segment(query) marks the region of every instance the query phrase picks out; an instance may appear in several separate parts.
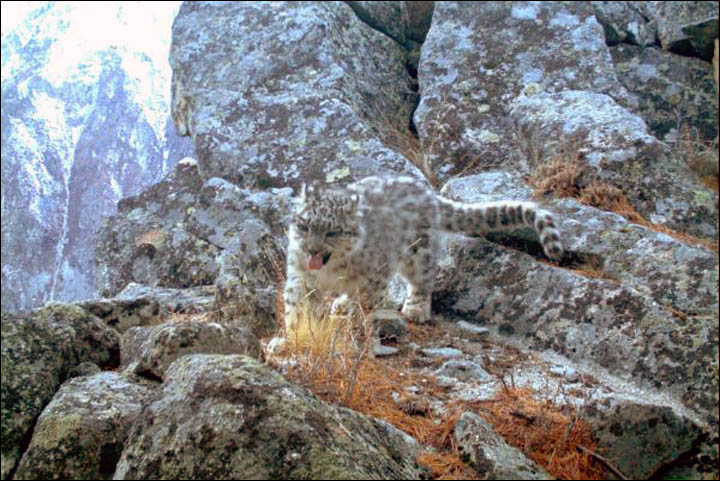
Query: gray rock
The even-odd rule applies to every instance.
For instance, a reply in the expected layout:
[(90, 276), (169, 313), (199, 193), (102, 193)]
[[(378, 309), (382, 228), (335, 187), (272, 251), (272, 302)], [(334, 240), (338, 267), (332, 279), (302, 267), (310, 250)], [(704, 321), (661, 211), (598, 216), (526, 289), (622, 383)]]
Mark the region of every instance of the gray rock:
[(116, 366), (119, 360), (119, 334), (96, 317), (76, 306), (60, 304), (52, 304), (25, 315), (2, 314), (2, 412), (1, 416), (2, 442), (2, 479), (6, 478), (15, 467), (25, 449), (37, 417), (50, 401), (60, 385), (77, 365), (85, 361), (90, 361), (101, 366)]
[(397, 1), (385, 1), (381, 2), (367, 1), (346, 1), (360, 19), (371, 27), (386, 34), (405, 47), (411, 48), (416, 44), (423, 44), (430, 27), (434, 5), (433, 1), (415, 1), (411, 2)]
[(709, 1), (666, 2), (658, 1), (649, 2), (650, 12), (657, 25), (659, 39), (664, 49), (686, 55), (697, 56), (707, 61), (713, 58), (713, 43), (718, 34), (718, 2)]
[(233, 326), (225, 326), (210, 322), (184, 322), (157, 326), (130, 328), (123, 338), (121, 354), (121, 366), (130, 368), (134, 373), (155, 379), (164, 379), (168, 367), (177, 359), (185, 355), (198, 353), (217, 354), (243, 354), (257, 358), (260, 356), (260, 343), (249, 329)]
[(598, 21), (603, 27), (607, 44), (612, 46), (621, 43), (643, 46), (655, 45), (657, 39), (657, 28), (656, 23), (650, 20), (650, 9), (647, 2), (625, 1), (591, 1), (593, 10)]
[[(584, 409), (585, 417), (591, 424), (594, 436), (605, 457), (613, 460), (613, 464), (630, 479), (647, 479), (668, 463), (677, 458), (680, 454), (689, 452), (702, 434), (702, 430), (695, 422), (665, 406), (640, 404), (632, 401), (615, 401), (608, 407), (592, 403)], [(642, 446), (642, 456), (638, 450), (638, 446)]]
[(112, 297), (132, 282), (153, 286), (177, 288), (213, 284), (218, 268), (215, 258), (220, 249), (206, 239), (195, 236), (185, 227), (197, 201), (197, 193), (204, 184), (197, 172), (196, 162), (190, 159), (183, 159), (165, 179), (137, 196), (123, 199), (118, 205), (118, 214), (105, 219), (98, 233), (97, 251), (97, 281), (100, 294), (105, 297)]
[(487, 422), (472, 412), (464, 412), (456, 423), (454, 434), (458, 447), (464, 454), (469, 456), (470, 462), (484, 479), (506, 479), (510, 480), (541, 479), (554, 479), (544, 469), (528, 458), (518, 449), (507, 444), (500, 436), (496, 434)]
[(458, 358), (462, 356), (462, 351), (454, 348), (447, 347), (443, 348), (424, 348), (419, 351), (424, 355), (430, 357), (435, 357), (443, 359), (453, 359)]
[(716, 378), (688, 375), (689, 372), (704, 372), (714, 369), (715, 363), (711, 347), (717, 332), (717, 323), (714, 317), (698, 316), (690, 322), (674, 316), (651, 299), (625, 284), (599, 279), (585, 278), (563, 269), (539, 263), (530, 256), (499, 247), (486, 241), (468, 241), (458, 252), (457, 267), (464, 275), (451, 278), (452, 288), (436, 293), (435, 299), (442, 299), (433, 307), (449, 314), (454, 312), (462, 318), (475, 317), (498, 327), (501, 333), (528, 343), (535, 349), (551, 349), (573, 360), (594, 363), (621, 377), (633, 379), (641, 384), (650, 384), (682, 399), (688, 406), (710, 411), (717, 402)]
[(510, 104), (511, 115), (516, 124), (528, 139), (534, 135), (543, 140), (536, 155), (538, 159), (552, 158), (569, 143), (573, 144), (599, 179), (620, 188), (634, 207), (651, 221), (704, 237), (717, 237), (715, 194), (713, 190), (701, 184), (685, 163), (671, 154), (657, 139), (650, 135), (643, 120), (615, 102), (610, 96), (593, 92), (569, 90), (554, 94), (529, 90)]
[(597, 22), (589, 3), (576, 2), (572, 3), (550, 2), (509, 4), (494, 2), (438, 2), (433, 13), (432, 26), (423, 45), (418, 77), (421, 89), (421, 100), (413, 116), (425, 154), (431, 162), (433, 173), (442, 181), (454, 175), (469, 173), (502, 163), (521, 166), (523, 157), (513, 142), (518, 130), (507, 120), (509, 103), (528, 86), (550, 94), (572, 89), (603, 93), (625, 102), (629, 101), (627, 94), (617, 80), (601, 27)]
[[(537, 262), (533, 257), (483, 240), (460, 237), (449, 239), (446, 249), (452, 260), (443, 263), (439, 291), (434, 294), (434, 309), (466, 319), (473, 317), (498, 327), (501, 333), (521, 339), (540, 349), (551, 349), (573, 360), (591, 361), (617, 375), (642, 384), (649, 384), (677, 397), (687, 406), (710, 413), (717, 402), (717, 380), (709, 376), (688, 374), (712, 371), (717, 362), (711, 348), (717, 336), (717, 260), (713, 253), (683, 244), (667, 236), (630, 223), (619, 216), (581, 205), (574, 199), (553, 202), (547, 209), (555, 214), (567, 251), (592, 262), (599, 262), (605, 278), (587, 278), (564, 269)], [(442, 192), (448, 197), (467, 202), (484, 201), (481, 190), (472, 195), (466, 181), (461, 198), (456, 197), (450, 182)], [(673, 309), (693, 313), (688, 317), (673, 314)]]
[(180, 289), (153, 287), (131, 282), (119, 293), (114, 298), (83, 301), (77, 304), (91, 312), (122, 333), (131, 327), (159, 324), (173, 314), (196, 314), (208, 312), (213, 309), (215, 294), (215, 286), (200, 286), (192, 288)]
[(276, 287), (284, 274), (284, 253), (280, 239), (289, 210), (291, 189), (272, 189), (264, 193), (242, 189), (222, 179), (212, 178), (205, 182), (200, 177), (195, 160), (185, 158), (166, 179), (136, 197), (125, 199), (119, 204), (119, 213), (106, 221), (99, 234), (98, 251), (98, 273), (101, 292), (106, 296), (111, 296), (131, 282), (145, 284), (149, 288), (196, 288), (180, 291), (156, 289), (150, 293), (142, 292), (136, 288), (122, 295), (132, 303), (141, 302), (138, 297), (149, 298), (151, 303), (157, 302), (163, 315), (168, 311), (179, 312), (217, 311), (221, 318), (245, 322), (260, 335), (275, 329), (275, 303)]
[(438, 375), (451, 377), (465, 382), (478, 381), (488, 381), (492, 379), (492, 376), (479, 365), (471, 361), (459, 359), (450, 359), (443, 364), (436, 372)]
[(129, 378), (125, 375), (114, 372), (105, 372), (73, 379), (64, 383), (38, 419), (29, 447), (23, 455), (14, 479), (111, 479), (123, 448), (123, 444), (133, 423), (141, 411), (142, 405), (149, 400), (152, 391), (151, 387), (144, 385), (142, 380)]
[(154, 401), (147, 405), (134, 425), (114, 475), (116, 479), (170, 478), (228, 478), (247, 479), (270, 478), (340, 479), (375, 478), (419, 478), (428, 474), (414, 462), (420, 447), (414, 440), (388, 424), (343, 408), (326, 404), (251, 358), (234, 355), (189, 355), (178, 359), (168, 370), (162, 390)]
[(372, 174), (405, 173), (420, 176), (418, 169), (401, 155), (382, 144), (392, 131), (408, 135), (408, 124), (415, 97), (405, 66), (406, 50), (396, 42), (362, 22), (347, 4), (339, 2), (317, 3), (312, 2), (271, 4), (198, 2), (184, 4), (174, 22), (170, 62), (173, 69), (173, 118), (181, 134), (193, 137), (204, 178), (221, 177), (243, 187), (299, 186), (302, 182), (313, 181), (346, 183)]
[(403, 46), (406, 44), (406, 31), (403, 19), (403, 15), (402, 11), (404, 2), (398, 1), (385, 1), (381, 2), (369, 1), (346, 1), (358, 17), (362, 21), (372, 28), (385, 34)]
[[(701, 247), (684, 244), (668, 236), (631, 223), (618, 215), (583, 205), (573, 199), (555, 200), (547, 209), (554, 213), (567, 251), (580, 258), (580, 263), (586, 263), (603, 272), (605, 277), (617, 280), (650, 297), (658, 303), (684, 312), (701, 315), (715, 315), (718, 311), (716, 280), (718, 273), (717, 257)], [(531, 200), (530, 191), (517, 174), (489, 172), (478, 175), (455, 179), (447, 183), (441, 192), (444, 196), (462, 202), (479, 202), (500, 200), (491, 188), (499, 177), (508, 192), (516, 193), (511, 197), (517, 200)], [(537, 235), (531, 230), (521, 230), (510, 234), (529, 243), (537, 242)], [(454, 265), (454, 260), (446, 259), (443, 265)]]
[(98, 365), (93, 362), (89, 361), (85, 361), (80, 363), (71, 370), (69, 374), (69, 378), (91, 375), (97, 374), (102, 371)]
[(470, 340), (477, 341), (485, 339), (489, 336), (489, 329), (485, 327), (479, 326), (462, 320), (457, 323), (457, 325), (460, 329), (460, 332), (463, 337)]
[(678, 129), (692, 128), (692, 140), (711, 141), (717, 136), (718, 116), (717, 94), (712, 65), (705, 61), (673, 54), (657, 48), (644, 48), (628, 45), (619, 45), (610, 49), (619, 80), (638, 100), (637, 113), (643, 117), (653, 135), (668, 142), (679, 135)]
[(568, 366), (553, 366), (548, 370), (552, 373), (562, 377), (566, 378), (568, 382), (577, 382), (579, 379), (577, 370), (572, 367)]

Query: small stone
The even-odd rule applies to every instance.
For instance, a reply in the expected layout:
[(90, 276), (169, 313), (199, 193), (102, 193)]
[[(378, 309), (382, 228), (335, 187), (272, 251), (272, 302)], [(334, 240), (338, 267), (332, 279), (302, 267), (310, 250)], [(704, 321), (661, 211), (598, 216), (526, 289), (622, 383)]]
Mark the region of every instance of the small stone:
[(462, 356), (462, 351), (454, 348), (424, 348), (426, 349), (421, 349), (421, 353), (426, 356), (431, 357), (438, 357), (444, 359), (453, 359), (458, 358)]
[(459, 359), (452, 359), (445, 362), (436, 372), (440, 376), (448, 376), (463, 381), (487, 381), (493, 377), (488, 373), (479, 365), (471, 361)]
[(461, 335), (466, 339), (473, 341), (477, 341), (485, 339), (489, 336), (489, 328), (483, 327), (464, 321), (460, 321), (456, 324), (460, 329)]

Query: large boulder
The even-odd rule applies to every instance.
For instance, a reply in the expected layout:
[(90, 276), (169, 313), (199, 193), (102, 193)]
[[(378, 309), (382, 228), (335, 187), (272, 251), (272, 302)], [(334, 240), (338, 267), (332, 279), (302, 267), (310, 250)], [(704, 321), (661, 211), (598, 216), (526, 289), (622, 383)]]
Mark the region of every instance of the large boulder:
[(516, 165), (522, 158), (514, 145), (515, 129), (507, 120), (509, 103), (530, 84), (542, 91), (552, 93), (570, 89), (604, 93), (626, 102), (627, 94), (617, 80), (602, 30), (589, 3), (534, 2), (509, 4), (500, 2), (437, 2), (430, 30), (423, 46), (418, 76), (421, 96), (414, 118), (425, 155), (429, 157), (435, 175), (444, 181), (451, 176), (507, 161)]
[(661, 45), (665, 49), (685, 55), (696, 56), (708, 61), (713, 57), (714, 39), (718, 37), (718, 3), (713, 1), (698, 1), (672, 2), (655, 1), (649, 2), (651, 14), (657, 25), (658, 35)]
[(180, 478), (203, 479), (229, 478), (244, 479), (301, 478), (306, 479), (416, 479), (427, 474), (414, 462), (420, 446), (408, 436), (385, 422), (370, 418), (344, 408), (327, 404), (251, 358), (237, 355), (195, 355), (183, 356), (170, 366), (160, 392), (144, 409), (133, 428), (115, 472), (116, 479)]
[(419, 171), (404, 157), (383, 144), (383, 136), (407, 132), (415, 96), (405, 65), (406, 50), (396, 42), (361, 21), (347, 4), (339, 2), (221, 3), (188, 2), (183, 5), (174, 23), (170, 60), (173, 71), (172, 115), (180, 134), (193, 136), (202, 174), (206, 178), (217, 176), (244, 187), (297, 186), (304, 181), (347, 182), (373, 174), (399, 172), (419, 175)]
[(95, 375), (78, 377), (65, 382), (37, 420), (31, 441), (14, 475), (14, 479), (112, 479), (116, 464), (120, 457), (125, 439), (133, 423), (141, 411), (143, 404), (148, 401), (153, 389), (152, 383), (138, 378), (114, 372), (104, 372)]
[(224, 326), (211, 322), (188, 321), (155, 326), (130, 328), (123, 337), (121, 353), (121, 367), (125, 368), (151, 379), (162, 380), (173, 361), (185, 355), (197, 353), (220, 354), (243, 354), (256, 358), (260, 358), (260, 343), (249, 329), (235, 326)]
[(118, 365), (120, 335), (95, 316), (74, 305), (53, 304), (26, 314), (2, 314), (2, 415), (1, 419), (2, 439), (2, 479), (6, 478), (15, 468), (30, 439), (36, 419), (55, 394), (60, 384), (68, 378), (78, 364), (88, 361), (103, 366), (113, 367)]
[[(138, 196), (125, 199), (118, 206), (119, 213), (105, 221), (98, 235), (98, 281), (101, 294), (111, 298), (132, 282), (151, 287), (182, 289), (194, 287), (203, 291), (192, 295), (214, 296), (210, 308), (219, 311), (223, 318), (244, 320), (260, 334), (275, 328), (275, 305), (278, 277), (284, 274), (284, 231), (289, 210), (291, 190), (287, 188), (256, 191), (241, 188), (225, 180), (215, 177), (203, 182), (194, 159), (184, 159), (167, 178)], [(201, 310), (199, 306), (187, 307), (185, 303), (176, 304), (180, 311)], [(169, 301), (160, 301), (167, 307), (174, 305)], [(123, 296), (137, 300), (137, 294)]]
[(667, 141), (675, 140), (682, 129), (691, 129), (691, 141), (712, 141), (718, 134), (718, 105), (716, 85), (713, 76), (711, 64), (700, 59), (681, 56), (655, 48), (645, 48), (629, 45), (619, 45), (610, 49), (618, 77), (622, 83), (637, 99), (638, 104), (637, 113), (643, 117), (653, 135)]
[(632, 205), (652, 222), (665, 224), (676, 229), (705, 237), (717, 237), (717, 211), (715, 203), (716, 194), (712, 189), (702, 184), (684, 161), (671, 154), (663, 144), (650, 134), (643, 119), (624, 108), (607, 95), (584, 91), (568, 90), (553, 94), (526, 89), (525, 93), (517, 97), (510, 105), (511, 117), (523, 136), (527, 151), (531, 151), (535, 168), (542, 170), (547, 160), (565, 155), (564, 162), (571, 164), (577, 155), (597, 179), (621, 189)]
[[(454, 236), (446, 244), (447, 257), (441, 260), (439, 291), (434, 294), (434, 310), (496, 325), (505, 334), (521, 340), (535, 349), (550, 349), (578, 362), (590, 361), (622, 378), (663, 390), (690, 407), (713, 416), (717, 401), (717, 378), (711, 374), (717, 368), (716, 349), (718, 335), (717, 256), (701, 247), (686, 245), (665, 235), (631, 223), (620, 216), (582, 205), (571, 199), (552, 202), (547, 209), (553, 213), (571, 264), (566, 268), (538, 262), (529, 253), (542, 257), (540, 248), (525, 236), (514, 241), (506, 236), (489, 237), (505, 246), (485, 240)], [(491, 173), (455, 180), (445, 186), (443, 194), (455, 200), (470, 202), (497, 200), (492, 189), (500, 176), (515, 192), (522, 193), (522, 182), (508, 174)]]

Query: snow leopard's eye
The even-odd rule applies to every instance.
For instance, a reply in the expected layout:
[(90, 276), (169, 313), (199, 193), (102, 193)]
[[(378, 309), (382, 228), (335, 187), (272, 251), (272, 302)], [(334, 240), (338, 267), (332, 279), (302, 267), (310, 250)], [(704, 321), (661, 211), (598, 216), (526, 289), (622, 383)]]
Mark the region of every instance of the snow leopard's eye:
[(340, 236), (340, 232), (335, 231), (331, 231), (326, 233), (326, 237), (331, 238)]

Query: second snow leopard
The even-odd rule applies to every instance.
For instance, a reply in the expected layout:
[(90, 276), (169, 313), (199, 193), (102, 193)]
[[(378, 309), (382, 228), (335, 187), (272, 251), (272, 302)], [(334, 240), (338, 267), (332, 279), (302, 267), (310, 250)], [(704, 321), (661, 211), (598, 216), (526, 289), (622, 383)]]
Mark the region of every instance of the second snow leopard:
[(438, 241), (435, 230), (479, 234), (527, 225), (534, 228), (548, 257), (559, 260), (563, 252), (559, 234), (550, 214), (531, 202), (507, 201), (480, 203), (460, 203), (438, 196), (423, 181), (410, 177), (385, 178), (369, 177), (344, 187), (303, 187), (289, 230), (286, 282), (284, 292), (286, 334), (293, 330), (299, 304), (308, 294), (320, 299), (325, 294), (347, 294), (350, 298), (359, 299), (362, 294), (371, 310), (380, 307), (388, 282), (397, 271), (408, 281), (408, 293), (402, 309), (403, 315), (414, 322), (425, 322), (431, 317), (431, 297), (435, 276)]

